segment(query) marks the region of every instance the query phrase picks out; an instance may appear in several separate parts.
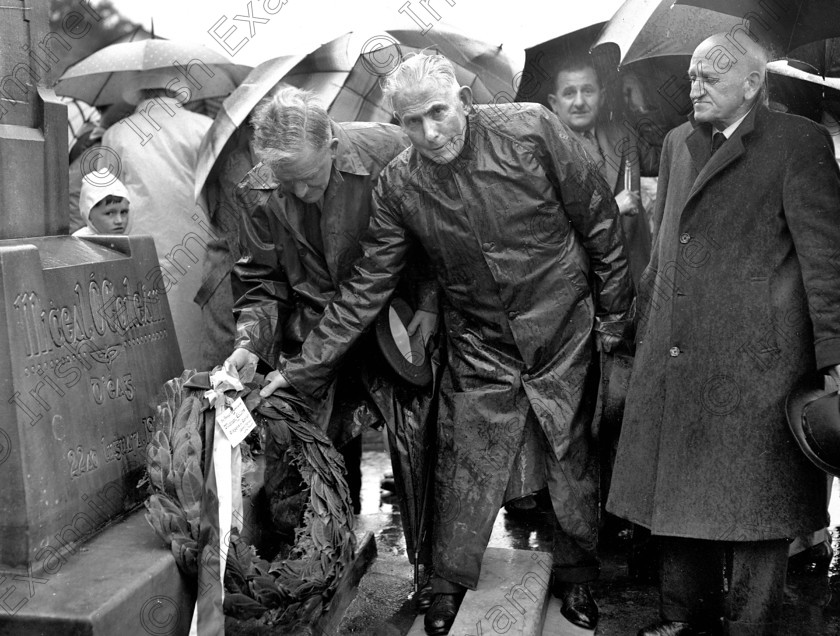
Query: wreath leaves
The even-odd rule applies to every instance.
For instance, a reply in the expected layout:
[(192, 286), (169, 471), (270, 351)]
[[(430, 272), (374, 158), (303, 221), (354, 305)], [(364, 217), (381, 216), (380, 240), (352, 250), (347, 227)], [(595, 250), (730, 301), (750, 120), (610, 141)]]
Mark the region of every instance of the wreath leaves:
[[(309, 422), (307, 405), (299, 396), (281, 390), (266, 398), (259, 398), (259, 386), (248, 386), (239, 395), (258, 423), (280, 448), (288, 448), (292, 463), (297, 467), (309, 492), (303, 515), (303, 525), (295, 529), (295, 542), (289, 551), (270, 563), (262, 558), (234, 532), (231, 539), (226, 570), (224, 611), (240, 618), (258, 617), (263, 622), (288, 628), (315, 621), (327, 607), (341, 576), (353, 559), (356, 546), (351, 498), (345, 478), (343, 460), (324, 433)], [(201, 391), (183, 386), (195, 373), (186, 370), (181, 376), (164, 383), (164, 401), (157, 408), (154, 433), (147, 449), (147, 469), (151, 493), (146, 502), (146, 519), (158, 535), (169, 547), (181, 571), (195, 581), (198, 575), (198, 542), (204, 480), (202, 463), (205, 413), (209, 406)]]

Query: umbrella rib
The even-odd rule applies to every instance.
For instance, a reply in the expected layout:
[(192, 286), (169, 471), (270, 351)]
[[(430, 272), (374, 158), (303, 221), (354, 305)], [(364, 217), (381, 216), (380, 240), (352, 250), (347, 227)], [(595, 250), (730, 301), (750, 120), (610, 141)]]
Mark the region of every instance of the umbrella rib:
[(786, 50), (788, 51), (790, 50), (797, 24), (799, 23), (799, 18), (801, 14), (803, 4), (805, 0), (800, 0), (797, 7), (797, 14), (792, 28), (791, 29), (788, 44)]

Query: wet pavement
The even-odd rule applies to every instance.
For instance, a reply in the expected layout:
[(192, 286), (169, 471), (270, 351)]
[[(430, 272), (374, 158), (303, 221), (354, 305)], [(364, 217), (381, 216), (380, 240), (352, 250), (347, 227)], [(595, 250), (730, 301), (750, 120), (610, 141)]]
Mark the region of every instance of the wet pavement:
[[(394, 497), (380, 490), (380, 480), (390, 469), (390, 461), (378, 438), (366, 435), (365, 448), (363, 459), (362, 512), (358, 520), (360, 528), (373, 532), (377, 543), (378, 555), (360, 584), (357, 596), (348, 609), (337, 636), (361, 635), (370, 636), (405, 636), (416, 616), (410, 597), (413, 581), (413, 568), (408, 562), (397, 502)], [(596, 633), (600, 636), (634, 635), (641, 626), (657, 620), (658, 591), (655, 584), (629, 578), (624, 546), (618, 545), (602, 550), (602, 577), (593, 590), (600, 607), (601, 619)], [(800, 573), (788, 575), (782, 634), (794, 636), (840, 636), (840, 527), (834, 527), (832, 534), (835, 557), (827, 575)], [(519, 520), (502, 509), (497, 519), (490, 545), (494, 547), (551, 551), (551, 526), (546, 523)], [(840, 521), (840, 494), (836, 479), (829, 511), (835, 523)], [(565, 631), (561, 628), (553, 633), (586, 634), (583, 630)]]

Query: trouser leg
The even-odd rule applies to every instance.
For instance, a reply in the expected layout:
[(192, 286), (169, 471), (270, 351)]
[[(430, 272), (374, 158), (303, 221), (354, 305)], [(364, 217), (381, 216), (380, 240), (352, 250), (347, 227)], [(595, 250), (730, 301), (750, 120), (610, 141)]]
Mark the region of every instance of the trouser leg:
[(724, 608), (725, 633), (734, 636), (756, 636), (773, 635), (778, 633), (784, 596), (784, 588), (787, 565), (788, 542), (784, 540), (730, 543), (726, 548), (728, 588)]
[(562, 461), (558, 462), (552, 458), (548, 460), (549, 466), (549, 491), (555, 516), (555, 524), (553, 551), (555, 580), (570, 583), (586, 583), (598, 579), (600, 568), (596, 549), (598, 538), (598, 487), (597, 462), (592, 461), (580, 472), (574, 470)]
[[(546, 478), (555, 516), (555, 527), (553, 553), (554, 560), (553, 573), (555, 582), (574, 583), (587, 583), (595, 580), (599, 577), (600, 568), (597, 552), (599, 517), (599, 477), (598, 458), (589, 435), (589, 428), (593, 414), (594, 400), (585, 400), (570, 427), (571, 432), (569, 447), (562, 459), (558, 460), (544, 435), (545, 451)], [(589, 394), (594, 396), (598, 378), (597, 365), (592, 365), (587, 379)], [(527, 417), (535, 417), (532, 410)]]
[(707, 623), (719, 615), (720, 597), (722, 590), (723, 552), (722, 544), (718, 542), (662, 536), (658, 537), (661, 549), (660, 576), (660, 615), (663, 620), (700, 623)]
[(435, 575), (431, 577), (430, 582), (433, 594), (454, 594), (459, 593), (467, 589), (467, 588), (459, 584), (439, 576)]
[(434, 490), (433, 565), (437, 576), (467, 588), (475, 589), (480, 575), (482, 559), (500, 509), (516, 453), (516, 447), (512, 447), (511, 438), (518, 444), (521, 438), (525, 417), (524, 409), (517, 405), (515, 392), (488, 390), (454, 393), (444, 390), (441, 395)]
[[(814, 546), (832, 542), (829, 528), (823, 528), (811, 534), (797, 536), (789, 546), (788, 555), (790, 557), (794, 556)], [(827, 476), (826, 505), (826, 509), (829, 506), (831, 495), (834, 476)]]

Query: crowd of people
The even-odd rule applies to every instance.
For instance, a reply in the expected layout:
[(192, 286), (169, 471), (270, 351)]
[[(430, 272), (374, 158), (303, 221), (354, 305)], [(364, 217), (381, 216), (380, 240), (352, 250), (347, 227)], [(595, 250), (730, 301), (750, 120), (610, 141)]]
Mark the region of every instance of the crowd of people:
[[(555, 522), (551, 589), (569, 622), (593, 630), (600, 616), (590, 586), (599, 577), (599, 531), (608, 513), (651, 533), (661, 550), (659, 623), (640, 628), (640, 636), (777, 633), (790, 541), (827, 527), (827, 477), (800, 452), (785, 420), (785, 398), (799, 377), (821, 370), (840, 384), (840, 177), (831, 134), (815, 122), (768, 108), (765, 50), (748, 39), (736, 51), (724, 36), (713, 36), (696, 48), (688, 69), (693, 113), (656, 144), (604, 117), (605, 88), (590, 57), (560, 59), (546, 104), (476, 104), (447, 59), (437, 54), (408, 55), (382, 83), (394, 124), (333, 122), (314, 94), (283, 86), (264, 99), (240, 130), (203, 208), (220, 230), (217, 262), (193, 268), (194, 284), (174, 285), (169, 296), (179, 340), (204, 319), (207, 333), (219, 333), (206, 357), (239, 368), (256, 363), (268, 372), (264, 395), (285, 387), (311, 401), (314, 421), (343, 453), (358, 511), (360, 428), (394, 417), (395, 403), (424, 392), (432, 400), (410, 402), (437, 432), (429, 582), (420, 599), (429, 636), (447, 635), (467, 589), (475, 589), (494, 522), (502, 505), (532, 507), (535, 494), (546, 491)], [(87, 232), (142, 231), (154, 235), (159, 254), (170, 252), (176, 209), (195, 210), (187, 169), (211, 120), (182, 109), (149, 143), (174, 143), (177, 150), (132, 153), (128, 126), (108, 129), (104, 145), (120, 149), (125, 177), (106, 188), (81, 187), (80, 212)], [(406, 332), (419, 335), (435, 361), (433, 387), (407, 393), (380, 363), (370, 329), (397, 292), (415, 311)], [(594, 434), (606, 392), (598, 390), (614, 355), (634, 356), (621, 426)], [(204, 365), (186, 335), (184, 365)], [(642, 179), (659, 176), (655, 197), (643, 196)], [(212, 288), (201, 308), (192, 301), (208, 278)], [(711, 53), (726, 46), (731, 64), (723, 69)], [(131, 116), (142, 124), (143, 102)], [(716, 399), (723, 383), (728, 400)], [(266, 489), (280, 488), (268, 475)]]

